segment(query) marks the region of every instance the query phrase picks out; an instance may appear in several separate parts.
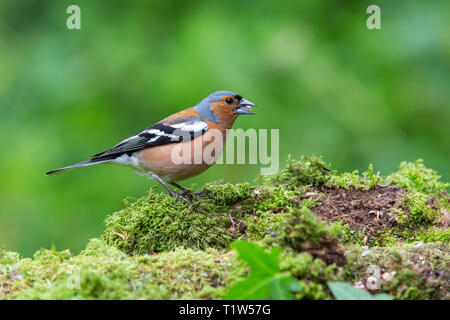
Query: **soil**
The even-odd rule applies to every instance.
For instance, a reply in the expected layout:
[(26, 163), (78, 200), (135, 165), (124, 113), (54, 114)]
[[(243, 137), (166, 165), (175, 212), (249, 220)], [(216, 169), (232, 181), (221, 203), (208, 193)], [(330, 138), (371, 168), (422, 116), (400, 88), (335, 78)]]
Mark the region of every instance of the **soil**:
[(377, 185), (367, 190), (363, 189), (326, 188), (328, 187), (323, 188), (312, 196), (320, 196), (320, 205), (310, 209), (325, 221), (341, 221), (349, 226), (350, 229), (356, 231), (365, 230), (366, 236), (364, 240), (365, 244), (372, 244), (372, 238), (377, 237), (377, 231), (386, 229), (392, 227), (395, 221), (391, 213), (397, 208), (407, 192), (405, 189), (393, 185), (381, 186)]
[[(379, 235), (379, 231), (385, 230), (393, 227), (397, 221), (394, 213), (404, 199), (407, 192), (406, 189), (393, 185), (376, 185), (369, 189), (356, 189), (352, 187), (348, 189), (343, 188), (329, 187), (311, 188), (301, 198), (293, 197), (291, 201), (298, 204), (301, 199), (310, 198), (317, 199), (320, 205), (310, 208), (317, 216), (326, 221), (332, 222), (339, 221), (347, 225), (352, 231), (363, 231), (365, 235), (364, 240), (364, 244), (374, 245), (374, 241)], [(346, 258), (336, 242), (330, 241), (327, 243), (322, 243), (320, 247), (309, 247), (293, 248), (299, 251), (305, 251), (310, 253), (316, 258), (322, 259), (327, 265), (333, 263), (339, 266), (346, 265)], [(229, 214), (232, 225), (228, 230), (234, 234), (242, 233), (246, 233), (247, 227), (243, 222)], [(450, 225), (450, 213), (444, 209), (442, 223), (445, 229)], [(432, 198), (427, 204), (431, 207), (435, 207), (436, 199)], [(273, 231), (267, 229), (267, 233), (272, 234)], [(271, 210), (276, 214), (279, 210)], [(256, 201), (259, 194), (253, 199)], [(241, 209), (239, 205), (236, 209)], [(281, 207), (279, 211), (284, 210)]]
[(336, 241), (331, 241), (324, 244), (319, 248), (314, 248), (299, 250), (304, 251), (310, 253), (314, 258), (318, 258), (325, 262), (328, 265), (335, 263), (338, 266), (343, 266), (347, 264), (347, 260), (344, 253)]

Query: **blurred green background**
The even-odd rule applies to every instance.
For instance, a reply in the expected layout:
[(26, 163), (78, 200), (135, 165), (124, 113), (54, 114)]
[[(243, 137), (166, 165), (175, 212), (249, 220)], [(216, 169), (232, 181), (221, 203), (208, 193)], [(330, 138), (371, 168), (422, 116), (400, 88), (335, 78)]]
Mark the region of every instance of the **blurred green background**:
[[(370, 162), (385, 175), (397, 169), (399, 161), (423, 158), (426, 165), (437, 170), (446, 181), (450, 180), (449, 106), (450, 70), (450, 1), (267, 1), (69, 1), (1, 0), (0, 5), (0, 232), (0, 245), (29, 256), (40, 247), (70, 248), (74, 253), (83, 248), (89, 239), (102, 233), (104, 216), (121, 208), (123, 197), (141, 197), (154, 182), (137, 175), (130, 169), (117, 166), (100, 166), (81, 169), (57, 176), (43, 176), (48, 170), (84, 160), (176, 111), (193, 105), (215, 90), (231, 90), (258, 104), (257, 115), (238, 118), (234, 128), (279, 128), (281, 167), (289, 155), (322, 155), (337, 170), (365, 170)], [(228, 182), (251, 182), (260, 171), (256, 165), (213, 166), (202, 175), (184, 182), (185, 186), (223, 179)], [(71, 3), (81, 6), (82, 29), (69, 31), (66, 27), (66, 9)], [(382, 30), (368, 30), (366, 9), (371, 4), (381, 5)]]

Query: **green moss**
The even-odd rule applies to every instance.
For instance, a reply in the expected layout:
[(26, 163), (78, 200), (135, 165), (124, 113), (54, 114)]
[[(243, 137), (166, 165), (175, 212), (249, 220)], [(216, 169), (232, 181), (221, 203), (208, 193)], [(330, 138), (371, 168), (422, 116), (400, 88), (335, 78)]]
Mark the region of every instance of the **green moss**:
[(428, 201), (430, 197), (422, 193), (418, 192), (407, 193), (401, 205), (401, 206), (405, 211), (408, 215), (408, 223), (413, 224), (429, 224), (436, 221), (440, 214), (439, 210), (435, 210), (427, 205), (427, 200)]
[(293, 189), (308, 186), (317, 187), (326, 183), (330, 179), (331, 174), (327, 164), (319, 157), (306, 157), (302, 156), (298, 161), (289, 156), (286, 167), (275, 175), (264, 178), (266, 184), (271, 185), (281, 185), (289, 189)]
[(444, 230), (437, 227), (420, 227), (416, 232), (414, 240), (418, 241), (427, 242), (440, 242), (449, 243), (450, 241), (450, 229)]
[(5, 248), (1, 247), (0, 250), (0, 265), (14, 264), (15, 263), (20, 260), (21, 257), (19, 253), (15, 252), (11, 252), (6, 250)]
[(448, 269), (450, 261), (450, 257), (448, 249), (448, 243), (441, 242), (427, 244), (419, 243), (404, 245), (396, 245), (391, 247), (359, 248), (348, 251), (347, 258), (349, 262), (345, 268), (346, 275), (348, 281), (357, 282), (367, 286), (367, 280), (369, 276), (374, 276), (379, 279), (379, 289), (374, 290), (378, 293), (383, 292), (394, 295), (398, 299), (449, 299), (449, 287), (450, 279)]
[[(249, 197), (252, 191), (248, 183), (242, 184), (237, 184), (235, 185), (227, 183), (216, 183), (214, 184), (206, 184), (204, 189), (210, 190), (214, 192), (214, 194), (209, 194), (209, 199), (207, 202), (213, 204), (212, 209), (219, 207), (224, 208), (228, 206), (234, 205), (236, 203)], [(213, 200), (212, 202), (209, 200)]]
[(332, 297), (326, 285), (326, 281), (331, 280), (338, 280), (342, 279), (342, 275), (337, 273), (338, 267), (334, 264), (328, 266), (320, 259), (314, 259), (311, 254), (304, 252), (298, 253), (288, 250), (280, 257), (280, 270), (289, 272), (294, 277), (299, 279), (302, 289), (303, 290), (295, 294), (295, 299), (311, 299), (315, 300), (320, 299), (331, 299)]
[(268, 235), (276, 226), (285, 221), (290, 209), (298, 206), (300, 204), (296, 200), (300, 193), (292, 190), (287, 190), (281, 187), (271, 187), (273, 188), (259, 189), (255, 190), (255, 196), (239, 205), (235, 214), (237, 216), (243, 219), (248, 229), (248, 235), (250, 239), (255, 240), (261, 239)]
[(155, 188), (151, 189), (147, 196), (141, 198), (120, 211), (106, 218), (106, 229), (101, 238), (108, 244), (112, 245), (129, 254), (146, 254), (171, 250), (177, 247), (200, 249), (211, 247), (225, 248), (232, 240), (230, 233), (225, 229), (229, 218), (224, 214), (223, 206), (231, 204), (239, 198), (238, 188), (231, 185), (215, 186), (216, 197), (200, 204), (207, 203), (208, 214), (202, 212), (162, 193), (157, 192)]
[[(406, 194), (397, 211), (394, 215), (397, 221), (391, 228), (381, 231), (378, 238), (375, 243), (380, 246), (388, 246), (396, 244), (398, 241), (409, 243), (416, 241), (430, 242), (441, 241), (450, 241), (450, 230), (441, 228), (441, 219), (443, 210), (448, 210), (448, 196), (441, 195), (432, 197), (420, 192), (414, 191)], [(434, 199), (434, 204), (429, 202)]]
[(264, 239), (262, 243), (269, 247), (275, 244), (280, 245), (283, 249), (280, 259), (280, 267), (281, 271), (289, 272), (294, 277), (300, 280), (302, 288), (300, 292), (295, 293), (295, 299), (332, 299), (331, 294), (327, 287), (326, 282), (330, 280), (342, 280), (343, 276), (335, 262), (340, 262), (344, 260), (343, 254), (339, 252), (338, 241), (341, 238), (343, 229), (338, 223), (329, 224), (321, 220), (306, 207), (296, 208), (291, 209), (285, 219), (284, 223), (278, 224), (273, 235)]
[[(212, 191), (199, 198), (193, 198), (194, 206), (189, 206), (152, 189), (147, 196), (141, 198), (117, 212), (106, 218), (106, 229), (101, 238), (108, 244), (124, 251), (128, 254), (147, 254), (166, 251), (179, 247), (197, 249), (204, 249), (209, 247), (220, 248), (225, 248), (235, 239), (249, 238), (256, 240), (260, 239), (267, 235), (267, 231), (285, 219), (285, 211), (299, 204), (292, 201), (294, 197), (298, 195), (298, 191), (290, 191), (280, 187), (258, 190), (251, 189), (248, 184), (209, 184), (204, 187)], [(242, 222), (243, 229), (236, 232), (229, 230), (232, 225), (232, 218), (235, 224)]]
[(365, 187), (365, 186), (364, 182), (363, 182), (358, 170), (354, 170), (353, 172), (346, 172), (339, 174), (331, 176), (327, 184), (331, 187), (341, 187), (347, 189), (352, 186), (356, 188), (361, 188)]
[(351, 230), (348, 225), (341, 224), (343, 232), (343, 236), (341, 240), (342, 244), (348, 244), (348, 243), (352, 244), (356, 244), (363, 245), (364, 243), (364, 239), (366, 235), (365, 230)]
[(363, 172), (362, 176), (359, 175), (359, 171), (355, 170), (350, 173), (346, 172), (339, 174), (333, 174), (327, 182), (328, 187), (341, 187), (347, 189), (351, 187), (358, 189), (368, 189), (378, 184), (382, 184), (383, 178), (379, 175), (378, 171), (375, 175), (373, 165), (369, 163), (368, 171)]
[(90, 256), (97, 257), (122, 257), (126, 254), (124, 252), (120, 250), (113, 246), (107, 245), (106, 242), (100, 239), (96, 238), (94, 238), (89, 241), (85, 249), (81, 251), (80, 255)]
[[(430, 196), (417, 192), (412, 192), (406, 194), (396, 211), (390, 214), (394, 219), (389, 228), (378, 230), (378, 235), (372, 238), (372, 242), (374, 246), (391, 246), (400, 243), (411, 243), (416, 241), (431, 242), (444, 241), (449, 243), (450, 237), (450, 230), (446, 229), (441, 226), (441, 218), (443, 210), (448, 207), (447, 199), (441, 197), (437, 197), (434, 205), (430, 205)], [(348, 244), (356, 244), (363, 245), (365, 237), (365, 230), (356, 231), (351, 229), (346, 225), (344, 227), (344, 236), (341, 243)]]
[(386, 183), (392, 183), (411, 191), (416, 191), (428, 194), (436, 194), (445, 191), (450, 185), (449, 183), (440, 182), (440, 178), (434, 170), (424, 167), (422, 159), (419, 159), (414, 162), (401, 162), (398, 172), (391, 175), (386, 178)]
[[(10, 261), (16, 263), (9, 266), (8, 272), (1, 272), (0, 277), (3, 287), (3, 298), (26, 299), (195, 299), (199, 298), (210, 299), (220, 298), (224, 293), (224, 288), (243, 277), (245, 271), (244, 266), (240, 261), (236, 261), (234, 253), (209, 249), (202, 251), (178, 248), (173, 251), (147, 256), (129, 256), (117, 249), (109, 246), (99, 239), (93, 239), (82, 254), (73, 257), (68, 251), (41, 250), (33, 259), (21, 259)], [(11, 254), (3, 252), (2, 258)]]
[(321, 220), (307, 208), (305, 207), (299, 209), (295, 209), (290, 212), (290, 216), (287, 218), (286, 223), (282, 224), (275, 233), (279, 234), (279, 238), (282, 243), (300, 251), (306, 249), (326, 246), (330, 246), (331, 242), (336, 242), (342, 235), (342, 226), (338, 223), (329, 224)]
[(394, 227), (383, 232), (379, 236), (375, 243), (378, 246), (391, 246), (397, 244), (398, 242), (411, 243), (418, 241), (421, 241), (426, 243), (443, 241), (448, 243), (450, 240), (450, 230), (444, 230), (438, 227), (434, 226), (417, 226), (412, 228), (404, 227)]
[[(37, 251), (33, 258), (22, 258), (19, 254), (0, 249), (0, 299), (221, 299), (234, 283), (246, 277), (250, 270), (229, 247), (234, 240), (240, 239), (256, 241), (268, 251), (273, 244), (281, 247), (280, 269), (298, 279), (302, 285), (302, 291), (295, 293), (295, 299), (333, 299), (326, 281), (345, 281), (361, 285), (367, 281), (369, 267), (378, 266), (382, 273), (392, 273), (392, 279), (381, 280), (381, 288), (375, 291), (389, 293), (400, 299), (449, 299), (448, 246), (450, 234), (442, 222), (443, 213), (450, 210), (450, 196), (444, 192), (449, 185), (441, 182), (435, 172), (424, 167), (420, 160), (413, 163), (402, 163), (398, 172), (386, 178), (380, 177), (371, 166), (361, 175), (357, 172), (337, 174), (327, 169), (324, 161), (317, 157), (296, 159), (289, 158), (287, 167), (277, 175), (263, 178), (263, 183), (253, 187), (247, 184), (210, 183), (203, 188), (213, 191), (200, 197), (188, 195), (195, 204), (189, 206), (152, 188), (147, 195), (133, 202), (125, 200), (123, 209), (106, 217), (106, 229), (99, 239), (92, 239), (79, 255), (72, 255), (68, 250), (60, 251), (44, 249)], [(321, 220), (309, 209), (321, 204), (321, 194), (335, 187), (368, 189), (378, 184), (393, 183), (407, 189), (404, 199), (389, 214), (391, 220), (386, 228), (379, 230), (371, 248), (361, 246), (365, 240), (365, 230), (352, 230), (342, 221), (330, 223)]]

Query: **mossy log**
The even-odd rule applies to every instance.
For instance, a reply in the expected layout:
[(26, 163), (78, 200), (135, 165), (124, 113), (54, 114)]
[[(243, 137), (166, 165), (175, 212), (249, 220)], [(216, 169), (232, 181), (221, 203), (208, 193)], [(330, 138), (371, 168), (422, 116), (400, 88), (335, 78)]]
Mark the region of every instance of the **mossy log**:
[[(72, 255), (69, 250), (40, 249), (32, 258), (23, 258), (17, 253), (0, 248), (0, 299), (221, 299), (233, 284), (247, 276), (250, 270), (229, 247), (234, 240), (255, 241), (267, 249), (274, 245), (281, 247), (280, 267), (283, 272), (288, 272), (299, 281), (303, 290), (294, 294), (295, 299), (333, 299), (332, 295), (326, 285), (327, 281), (344, 281), (374, 293), (388, 292), (397, 299), (450, 299), (449, 252), (450, 197), (447, 191), (449, 184), (442, 182), (435, 171), (425, 168), (421, 160), (411, 163), (402, 163), (398, 171), (386, 177), (375, 174), (372, 166), (364, 173), (336, 173), (319, 157), (303, 157), (299, 160), (289, 159), (286, 169), (273, 176), (260, 177), (252, 184), (240, 184), (214, 183), (205, 185), (202, 196), (188, 195), (194, 203), (191, 207), (151, 188), (147, 195), (133, 202), (124, 199), (124, 209), (107, 216), (105, 232), (91, 241), (79, 255)], [(370, 287), (368, 280), (376, 271), (380, 280), (378, 287)]]

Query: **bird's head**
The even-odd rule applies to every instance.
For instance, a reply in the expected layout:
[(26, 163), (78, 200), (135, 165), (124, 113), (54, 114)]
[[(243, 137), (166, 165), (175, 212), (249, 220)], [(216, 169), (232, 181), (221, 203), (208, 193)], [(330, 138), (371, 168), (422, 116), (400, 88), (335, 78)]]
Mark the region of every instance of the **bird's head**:
[(218, 91), (211, 94), (198, 104), (195, 108), (198, 113), (208, 121), (219, 122), (219, 120), (234, 119), (239, 115), (244, 114), (254, 114), (250, 109), (256, 105), (237, 94), (229, 91)]

